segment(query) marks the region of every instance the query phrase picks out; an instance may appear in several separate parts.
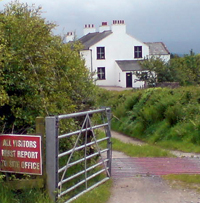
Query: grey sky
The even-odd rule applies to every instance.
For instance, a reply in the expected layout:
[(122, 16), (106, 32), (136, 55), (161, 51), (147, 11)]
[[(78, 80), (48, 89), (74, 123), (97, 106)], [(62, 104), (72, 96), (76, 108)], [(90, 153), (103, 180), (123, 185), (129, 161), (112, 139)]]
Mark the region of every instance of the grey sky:
[[(144, 42), (152, 42), (161, 41), (166, 44), (170, 52), (181, 53), (189, 53), (189, 49), (193, 49), (195, 53), (200, 53), (200, 0), (122, 0), (48, 0), (20, 0), (20, 2), (27, 2), (30, 4), (35, 3), (38, 7), (40, 4), (45, 12), (43, 15), (47, 20), (52, 21), (59, 25), (55, 33), (58, 34), (63, 34), (69, 31), (76, 31), (77, 36), (81, 38), (84, 24), (95, 24), (96, 28), (104, 21), (105, 21), (111, 24), (113, 20), (125, 20), (127, 27), (127, 33)], [(3, 5), (11, 1), (9, 0), (0, 0), (0, 10), (3, 10)]]

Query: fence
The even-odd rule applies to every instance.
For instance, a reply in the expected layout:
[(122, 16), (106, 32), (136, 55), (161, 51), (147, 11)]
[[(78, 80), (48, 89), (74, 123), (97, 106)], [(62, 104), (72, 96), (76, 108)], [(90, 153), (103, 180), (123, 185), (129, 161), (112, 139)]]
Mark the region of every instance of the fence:
[[(64, 115), (46, 117), (46, 161), (47, 185), (51, 198), (55, 200), (59, 198), (65, 198), (65, 202), (67, 203), (72, 201), (81, 195), (108, 180), (111, 175), (111, 144), (110, 121), (111, 115), (110, 108), (105, 108), (96, 110)], [(105, 135), (103, 138), (96, 135), (97, 129), (104, 129)], [(65, 130), (69, 124), (74, 127), (73, 131), (65, 132)], [(107, 145), (102, 148), (102, 144)], [(75, 126), (79, 126), (78, 130)]]

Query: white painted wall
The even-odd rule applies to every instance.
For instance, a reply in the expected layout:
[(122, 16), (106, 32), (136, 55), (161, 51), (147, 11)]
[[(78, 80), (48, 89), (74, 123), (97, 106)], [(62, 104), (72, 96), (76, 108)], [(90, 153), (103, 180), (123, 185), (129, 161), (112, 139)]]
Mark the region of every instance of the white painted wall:
[[(97, 72), (97, 68), (100, 67), (105, 67), (106, 76), (106, 80), (97, 80), (97, 85), (106, 86), (121, 86), (125, 87), (126, 85), (126, 74), (122, 72), (121, 71), (120, 77), (121, 75), (121, 82), (118, 82), (119, 75), (120, 71), (116, 71), (116, 65), (115, 61), (118, 60), (134, 60), (134, 46), (142, 46), (142, 48), (143, 58), (149, 55), (149, 47), (145, 44), (129, 35), (126, 34), (125, 30), (126, 26), (123, 24), (114, 24), (116, 25), (112, 25), (112, 27), (113, 33), (91, 47), (90, 47), (92, 54), (92, 58), (93, 70)], [(105, 60), (97, 60), (96, 46), (97, 47), (105, 47)], [(87, 61), (87, 65), (89, 68), (89, 65)], [(87, 54), (87, 59), (85, 60), (88, 60), (88, 56)]]
[[(126, 88), (126, 73), (130, 73), (130, 72), (131, 71), (125, 71), (123, 72), (116, 63), (115, 65), (116, 73), (116, 86), (117, 86), (121, 87)], [(144, 82), (142, 81), (134, 81), (138, 79), (136, 76), (136, 75), (133, 74), (133, 72), (131, 72), (132, 73), (132, 86), (134, 88), (143, 88), (144, 86)]]
[(85, 64), (89, 71), (92, 72), (93, 72), (92, 61), (91, 54), (91, 50), (82, 50), (81, 49), (80, 54), (83, 60), (84, 59), (85, 60)]
[(106, 25), (101, 25), (103, 26), (99, 26), (99, 32), (109, 31), (110, 30), (110, 26)]
[[(97, 72), (97, 67), (105, 67), (106, 80), (96, 80), (96, 84), (100, 86), (115, 86), (126, 87), (126, 74), (127, 72), (123, 72), (119, 67), (115, 61), (118, 60), (139, 60), (149, 57), (149, 46), (138, 40), (130, 35), (126, 34), (126, 25), (123, 23), (115, 23), (111, 26), (112, 34), (111, 34), (94, 45), (90, 47), (90, 50), (81, 50), (81, 54), (85, 61), (87, 68), (92, 72)], [(134, 46), (142, 46), (142, 58), (138, 59), (134, 59)], [(105, 59), (101, 60), (97, 60), (97, 47), (105, 47)], [(132, 76), (133, 82), (133, 88), (140, 88), (144, 86), (144, 82), (140, 81), (134, 81), (138, 78), (134, 75)], [(166, 61), (170, 60), (170, 55), (162, 55), (163, 59)], [(89, 31), (92, 28), (87, 25), (84, 32)], [(103, 32), (103, 27), (99, 29)], [(106, 27), (106, 31), (109, 26)], [(97, 74), (96, 76), (93, 78), (97, 78)], [(93, 31), (95, 30), (91, 30), (91, 32)]]

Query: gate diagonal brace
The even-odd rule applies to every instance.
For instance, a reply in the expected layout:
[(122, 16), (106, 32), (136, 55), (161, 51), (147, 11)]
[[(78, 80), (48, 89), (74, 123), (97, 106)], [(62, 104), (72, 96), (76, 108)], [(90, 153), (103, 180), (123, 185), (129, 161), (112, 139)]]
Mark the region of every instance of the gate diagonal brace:
[[(91, 140), (94, 139), (94, 140), (98, 154), (100, 155), (100, 158), (103, 164), (108, 176), (110, 177), (110, 174), (105, 162), (102, 156), (102, 154), (99, 145), (98, 145), (96, 137), (94, 131), (92, 127), (92, 123), (89, 115), (88, 113), (85, 117), (84, 121), (81, 128), (80, 132), (77, 138), (72, 151), (67, 161), (64, 172), (63, 173), (61, 178), (60, 192), (61, 194), (62, 188), (62, 182), (69, 167), (69, 165), (75, 151), (75, 147), (76, 148), (81, 137), (81, 134), (82, 136), (84, 132), (85, 134), (85, 146), (86, 146), (87, 143), (88, 131), (92, 133), (89, 134), (92, 136)], [(86, 163), (87, 159), (86, 158), (87, 156), (86, 147), (85, 148), (85, 170), (87, 168)], [(90, 130), (86, 130), (86, 132), (83, 131), (85, 127), (86, 129), (90, 128)], [(87, 179), (87, 171), (85, 174), (85, 179)], [(86, 187), (87, 189), (87, 184)]]
[(89, 121), (88, 119), (89, 123), (89, 124), (94, 140), (96, 145), (97, 151), (98, 151), (102, 162), (103, 162), (104, 166), (105, 169), (109, 177), (110, 177), (110, 174), (108, 170), (105, 162), (102, 156), (101, 151), (97, 142), (96, 137), (94, 131), (91, 127), (92, 127), (91, 119), (89, 117)]

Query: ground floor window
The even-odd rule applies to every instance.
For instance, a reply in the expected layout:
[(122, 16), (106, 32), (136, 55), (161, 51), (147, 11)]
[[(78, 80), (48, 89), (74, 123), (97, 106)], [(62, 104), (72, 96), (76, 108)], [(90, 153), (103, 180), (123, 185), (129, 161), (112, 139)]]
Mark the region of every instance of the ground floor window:
[(101, 80), (105, 80), (106, 76), (105, 78), (105, 67), (98, 67), (97, 70), (98, 79)]

